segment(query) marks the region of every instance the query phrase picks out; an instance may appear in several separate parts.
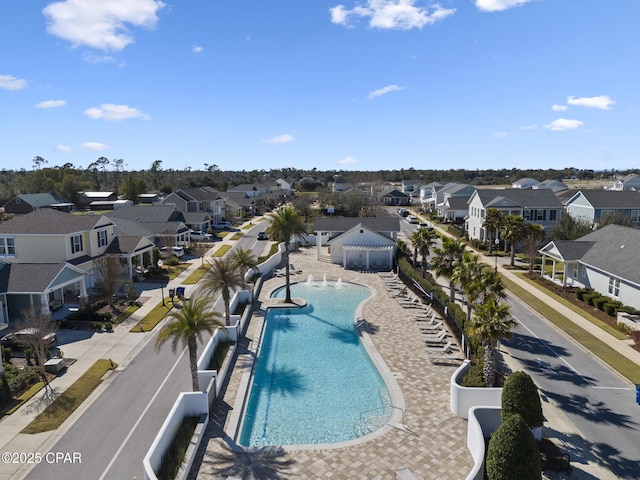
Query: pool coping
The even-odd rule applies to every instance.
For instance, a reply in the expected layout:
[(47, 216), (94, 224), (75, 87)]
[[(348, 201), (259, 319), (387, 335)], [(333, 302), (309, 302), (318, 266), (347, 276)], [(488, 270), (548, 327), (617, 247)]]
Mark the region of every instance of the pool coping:
[[(256, 362), (258, 358), (264, 332), (266, 315), (269, 308), (304, 308), (308, 303), (305, 299), (293, 298), (291, 303), (285, 303), (280, 299), (272, 299), (273, 292), (282, 288), (282, 285), (274, 286), (262, 302), (263, 307), (260, 311), (265, 313), (258, 316), (253, 311), (249, 322), (260, 321), (257, 342), (255, 337), (251, 343), (251, 349), (253, 357), (249, 371), (243, 373), (233, 406), (233, 411), (224, 427), (224, 440), (231, 450), (237, 452), (257, 452), (278, 447), (286, 451), (323, 450), (340, 449), (363, 444), (374, 440), (395, 429), (399, 429), (411, 433), (403, 424), (405, 404), (401, 389), (389, 367), (375, 347), (368, 332), (356, 327), (357, 323), (361, 320), (365, 320), (362, 315), (365, 305), (377, 296), (377, 291), (369, 285), (355, 281), (347, 282), (365, 287), (371, 295), (357, 306), (354, 315), (354, 329), (360, 337), (365, 351), (379, 373), (389, 394), (392, 411), (390, 416), (382, 427), (372, 432), (357, 438), (336, 443), (279, 445), (265, 446), (244, 446), (239, 444), (237, 440), (242, 430), (245, 409), (249, 398), (250, 386), (255, 370)], [(292, 282), (291, 284), (304, 283), (302, 282)]]

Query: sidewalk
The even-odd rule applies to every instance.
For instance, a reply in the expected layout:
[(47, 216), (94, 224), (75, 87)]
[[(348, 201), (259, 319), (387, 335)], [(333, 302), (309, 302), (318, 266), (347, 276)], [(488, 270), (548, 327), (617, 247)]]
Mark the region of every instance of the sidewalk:
[[(0, 418), (0, 452), (7, 453), (33, 454), (38, 452), (43, 456), (50, 451), (58, 440), (101, 393), (106, 387), (105, 383), (101, 384), (57, 430), (36, 434), (25, 434), (19, 433), (59, 395), (77, 380), (99, 359), (110, 359), (118, 364), (117, 372), (123, 370), (136, 354), (140, 344), (149, 340), (157, 332), (158, 326), (153, 331), (141, 333), (129, 333), (130, 329), (142, 319), (162, 301), (162, 293), (167, 297), (170, 288), (180, 287), (185, 279), (202, 265), (202, 258), (197, 257), (187, 261), (190, 265), (176, 277), (161, 288), (146, 291), (144, 297), (142, 306), (123, 322), (114, 326), (113, 332), (93, 332), (86, 338), (82, 338), (86, 331), (59, 331), (65, 358), (76, 359), (61, 375), (49, 383), (55, 395), (51, 395), (50, 390), (43, 389), (12, 414)], [(7, 463), (3, 460), (0, 464), (0, 480), (19, 479), (27, 475), (33, 465), (22, 463)], [(233, 245), (232, 235), (228, 235), (221, 241), (215, 243), (213, 248), (208, 251), (204, 258), (205, 263), (212, 258), (211, 254), (225, 244)], [(185, 285), (187, 299), (195, 285)]]

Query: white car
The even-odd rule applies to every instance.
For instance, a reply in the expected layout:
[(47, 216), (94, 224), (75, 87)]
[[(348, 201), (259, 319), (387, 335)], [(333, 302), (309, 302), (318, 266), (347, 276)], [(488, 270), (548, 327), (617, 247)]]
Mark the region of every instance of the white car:
[(170, 247), (162, 247), (160, 250), (160, 256), (164, 258), (167, 258), (173, 255), (179, 258), (185, 255), (185, 252), (183, 247), (179, 246), (174, 246)]
[(206, 233), (202, 231), (191, 231), (190, 234), (190, 240), (195, 241), (211, 241), (213, 238), (211, 234)]
[(417, 224), (418, 222), (418, 220), (416, 216), (410, 215), (406, 217), (407, 221), (412, 224)]
[(218, 222), (220, 223), (215, 223), (212, 227), (213, 229), (218, 230), (227, 230), (231, 229), (232, 225), (230, 222)]

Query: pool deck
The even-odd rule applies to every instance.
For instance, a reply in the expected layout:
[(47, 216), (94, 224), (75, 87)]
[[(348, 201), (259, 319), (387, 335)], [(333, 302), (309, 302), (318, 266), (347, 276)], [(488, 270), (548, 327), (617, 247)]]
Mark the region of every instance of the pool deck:
[(326, 273), (327, 281), (351, 281), (369, 286), (376, 293), (363, 306), (361, 315), (368, 323), (369, 338), (388, 368), (401, 391), (404, 402), (404, 429), (387, 427), (384, 432), (363, 443), (358, 442), (342, 448), (321, 449), (314, 446), (296, 450), (274, 447), (259, 449), (253, 452), (233, 451), (229, 438), (235, 434), (232, 426), (241, 400), (239, 393), (246, 384), (257, 346), (253, 340), (259, 338), (264, 310), (270, 292), (284, 284), (284, 276), (265, 280), (258, 299), (261, 309), (256, 312), (247, 329), (246, 336), (239, 341), (237, 359), (222, 398), (216, 401), (213, 414), (189, 478), (196, 479), (254, 478), (286, 479), (290, 478), (395, 479), (406, 469), (419, 479), (464, 479), (472, 467), (472, 458), (466, 446), (467, 422), (453, 415), (449, 408), (449, 379), (456, 366), (437, 365), (430, 362), (420, 333), (410, 312), (391, 299), (379, 274), (345, 270), (322, 259), (317, 261), (315, 249), (302, 249), (291, 254), (291, 261), (301, 273), (291, 274), (291, 282), (305, 282), (310, 274), (320, 281)]

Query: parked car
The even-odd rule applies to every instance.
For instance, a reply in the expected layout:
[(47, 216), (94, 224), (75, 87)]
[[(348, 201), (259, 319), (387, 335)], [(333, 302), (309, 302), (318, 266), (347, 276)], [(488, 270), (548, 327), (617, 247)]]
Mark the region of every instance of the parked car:
[(173, 255), (179, 258), (186, 254), (183, 247), (179, 246), (173, 246), (171, 247), (162, 247), (160, 250), (160, 256), (164, 258), (168, 258), (169, 256)]
[(191, 231), (190, 234), (190, 240), (195, 241), (210, 241), (214, 238), (213, 237), (212, 235), (202, 231)]
[(404, 217), (407, 217), (409, 214), (409, 210), (404, 208), (398, 208), (398, 214)]
[(230, 222), (218, 222), (220, 223), (215, 223), (212, 228), (216, 230), (227, 230), (231, 229), (232, 225)]
[[(28, 344), (29, 338), (38, 333), (35, 328), (28, 328), (4, 335), (0, 340), (0, 344), (4, 347), (17, 348), (23, 348)], [(57, 343), (57, 337), (56, 333), (48, 333), (42, 337), (43, 342), (46, 347), (55, 346)]]
[(413, 224), (417, 224), (418, 222), (418, 220), (416, 216), (410, 215), (406, 217), (406, 219), (409, 223)]
[(257, 240), (267, 240), (267, 236), (265, 231), (259, 231), (257, 235)]

